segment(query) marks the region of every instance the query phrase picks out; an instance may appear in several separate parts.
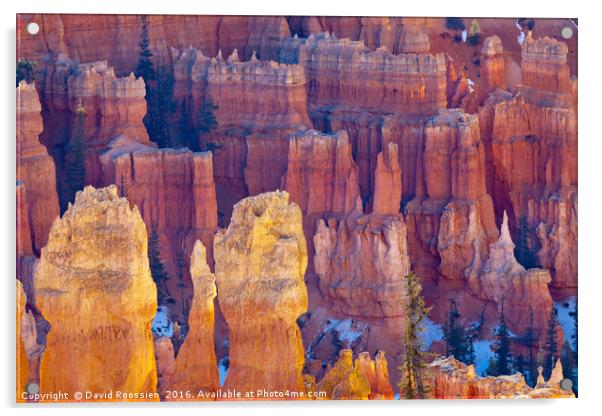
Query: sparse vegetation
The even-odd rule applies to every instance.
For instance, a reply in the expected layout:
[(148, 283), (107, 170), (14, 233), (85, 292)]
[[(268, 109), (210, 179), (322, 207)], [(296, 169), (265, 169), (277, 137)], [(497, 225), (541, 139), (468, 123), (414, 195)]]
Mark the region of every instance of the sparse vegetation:
[(446, 20), (446, 28), (450, 30), (457, 30), (462, 31), (466, 29), (465, 23), (464, 22), (462, 18), (456, 17), (447, 17)]
[(20, 81), (24, 80), (28, 83), (35, 81), (37, 74), (36, 69), (38, 65), (37, 62), (27, 59), (19, 59), (16, 64), (16, 86), (19, 86)]
[(85, 136), (85, 110), (80, 101), (76, 110), (71, 128), (71, 137), (66, 147), (65, 162), (66, 198), (67, 202), (74, 202), (75, 196), (78, 191), (82, 190), (85, 184), (86, 172), (86, 160), (87, 142)]
[(429, 388), (425, 383), (425, 373), (426, 364), (424, 354), (421, 350), (420, 336), (424, 329), (424, 321), (427, 317), (431, 309), (425, 303), (419, 277), (411, 272), (404, 277), (405, 288), (407, 297), (407, 303), (404, 307), (405, 311), (405, 323), (403, 341), (406, 352), (400, 369), (402, 372), (402, 379), (399, 385), (401, 391), (405, 399), (424, 399), (428, 393)]

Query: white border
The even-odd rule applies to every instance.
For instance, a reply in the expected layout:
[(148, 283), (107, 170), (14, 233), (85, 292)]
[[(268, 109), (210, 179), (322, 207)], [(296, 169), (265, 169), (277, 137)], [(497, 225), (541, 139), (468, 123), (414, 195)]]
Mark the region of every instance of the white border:
[[(104, 415), (118, 409), (126, 409), (133, 414), (153, 415), (174, 412), (185, 414), (259, 414), (263, 415), (340, 413), (355, 415), (370, 413), (389, 414), (486, 414), (490, 415), (527, 414), (566, 415), (587, 414), (595, 408), (598, 414), (602, 386), (599, 382), (602, 345), (600, 319), (602, 265), (594, 260), (600, 257), (602, 202), (600, 187), (602, 159), (600, 129), (602, 92), (600, 86), (600, 33), (602, 17), (594, 11), (594, 2), (519, 0), (488, 1), (484, 0), (396, 1), (372, 0), (352, 3), (344, 0), (300, 0), (296, 2), (255, 0), (216, 0), (212, 1), (160, 0), (133, 1), (119, 0), (83, 1), (63, 0), (4, 0), (2, 6), (4, 63), (0, 67), (2, 74), (2, 125), (4, 129), (1, 172), (2, 217), (4, 221), (1, 256), (5, 272), (1, 283), (3, 322), (1, 379), (2, 405), (8, 407), (7, 414), (81, 415), (82, 411), (91, 415)], [(16, 13), (66, 13), (197, 14), (348, 15), (371, 16), (464, 16), (525, 17), (575, 17), (579, 19), (579, 85), (579, 183), (580, 193), (579, 228), (580, 360), (580, 398), (576, 400), (528, 401), (445, 401), (381, 403), (339, 402), (301, 403), (268, 403), (200, 405), (196, 404), (108, 405), (93, 408), (89, 405), (80, 406), (16, 407), (12, 404), (14, 395), (14, 336), (15, 194), (14, 190), (15, 168), (14, 66), (15, 58), (15, 17)]]

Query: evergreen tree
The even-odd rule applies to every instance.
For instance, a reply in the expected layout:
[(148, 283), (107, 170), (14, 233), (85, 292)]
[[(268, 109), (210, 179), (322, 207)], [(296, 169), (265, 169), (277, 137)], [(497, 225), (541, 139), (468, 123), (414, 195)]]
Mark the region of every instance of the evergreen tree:
[(167, 285), (167, 281), (170, 277), (165, 268), (164, 262), (161, 257), (161, 253), (160, 240), (156, 228), (153, 226), (149, 240), (148, 250), (149, 264), (152, 277), (157, 286), (158, 296), (158, 304), (163, 304), (165, 300), (170, 297), (169, 291)]
[(544, 370), (543, 374), (546, 380), (549, 378), (556, 363), (559, 358), (558, 344), (559, 326), (557, 315), (557, 310), (555, 307), (551, 310), (548, 322), (548, 328), (545, 345), (544, 360), (543, 366)]
[(535, 350), (537, 346), (537, 338), (533, 322), (533, 313), (530, 309), (529, 320), (529, 326), (523, 336), (518, 341), (527, 349), (528, 353), (526, 366), (528, 371), (525, 375), (526, 382), (532, 387), (534, 387), (536, 383), (537, 373), (538, 375), (537, 368), (538, 365)]
[(480, 40), (480, 33), (481, 31), (480, 26), (476, 19), (473, 19), (470, 26), (469, 35), (467, 39), (468, 43), (473, 46), (478, 44)]
[(494, 344), (494, 359), (495, 367), (487, 374), (495, 376), (511, 374), (511, 365), (510, 342), (510, 335), (505, 321), (504, 310), (504, 302), (502, 297), (501, 306), (498, 326), (495, 331), (496, 342)]
[(524, 375), (525, 373), (525, 363), (524, 358), (522, 354), (519, 354), (515, 357), (514, 362), (514, 371), (520, 373)]
[(166, 65), (161, 65), (158, 70), (157, 75), (156, 88), (152, 95), (151, 124), (151, 128), (154, 133), (153, 139), (160, 148), (172, 147), (176, 148), (182, 146), (176, 135), (172, 137), (171, 132), (169, 128), (171, 115), (174, 113), (175, 107), (173, 100), (173, 90), (175, 82), (173, 76)]
[(467, 334), (464, 328), (459, 322), (460, 315), (457, 309), (457, 302), (450, 298), (450, 306), (448, 314), (448, 319), (446, 325), (443, 330), (444, 334), (444, 338), (446, 345), (446, 355), (452, 355), (458, 360), (467, 364), (472, 364), (474, 361), (474, 348), (471, 336)]
[(127, 192), (127, 188), (125, 182), (125, 178), (123, 174), (121, 174), (120, 177), (120, 182), (119, 189), (121, 197), (123, 197), (127, 198), (128, 194)]
[(571, 333), (571, 338), (572, 342), (571, 342), (574, 353), (575, 363), (576, 365), (578, 362), (578, 308), (577, 301), (575, 301), (575, 308), (573, 311), (569, 312), (569, 316), (571, 316), (574, 322), (573, 333), (572, 335)]
[(65, 173), (67, 196), (67, 202), (73, 202), (78, 191), (82, 190), (85, 184), (86, 170), (86, 156), (87, 144), (85, 136), (85, 110), (80, 101), (76, 110), (73, 123), (71, 129), (71, 137), (66, 148), (65, 163)]
[(216, 143), (208, 142), (205, 137), (218, 126), (218, 122), (214, 112), (219, 108), (208, 96), (203, 102), (198, 117), (198, 132), (199, 138), (202, 144), (201, 149), (203, 151), (209, 151), (214, 152), (223, 146)]
[(424, 354), (421, 350), (420, 336), (424, 329), (424, 321), (431, 309), (426, 307), (424, 299), (421, 293), (422, 289), (419, 278), (412, 271), (404, 277), (405, 288), (408, 301), (404, 307), (405, 311), (405, 325), (403, 339), (406, 351), (405, 357), (402, 365), (400, 369), (403, 375), (400, 385), (400, 389), (403, 393), (406, 399), (425, 399), (429, 390), (424, 381), (425, 361)]
[(18, 87), (20, 81), (24, 80), (28, 83), (33, 82), (36, 78), (36, 72), (37, 62), (31, 60), (25, 59), (21, 59), (17, 61), (16, 68), (16, 87)]
[(519, 220), (519, 224), (518, 237), (515, 247), (514, 251), (516, 259), (521, 265), (527, 269), (534, 268), (538, 266), (537, 256), (529, 247), (528, 241), (529, 231), (529, 227), (527, 219), (525, 216), (521, 216)]
[(146, 85), (146, 91), (148, 96), (150, 82), (155, 80), (156, 76), (152, 60), (153, 54), (149, 47), (149, 39), (147, 21), (147, 16), (141, 16), (141, 33), (139, 45), (140, 51), (138, 64), (135, 73), (136, 77), (143, 77)]
[(193, 151), (199, 151), (200, 149), (194, 130), (191, 125), (191, 118), (189, 108), (187, 104), (186, 100), (182, 100), (179, 111), (178, 134), (181, 139), (181, 143)]

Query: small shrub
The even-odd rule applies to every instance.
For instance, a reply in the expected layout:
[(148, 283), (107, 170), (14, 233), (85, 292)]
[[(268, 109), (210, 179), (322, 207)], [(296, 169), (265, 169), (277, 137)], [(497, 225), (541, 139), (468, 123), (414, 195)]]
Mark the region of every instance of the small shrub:
[(456, 17), (449, 17), (447, 18), (446, 19), (446, 28), (450, 30), (459, 30), (461, 31), (466, 29), (466, 27), (464, 23), (462, 18)]

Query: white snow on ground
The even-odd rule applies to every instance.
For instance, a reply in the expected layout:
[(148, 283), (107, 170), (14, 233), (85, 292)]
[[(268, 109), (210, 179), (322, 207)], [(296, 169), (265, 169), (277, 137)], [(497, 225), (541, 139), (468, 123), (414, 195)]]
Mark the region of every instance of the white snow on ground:
[(465, 42), (466, 42), (467, 38), (467, 30), (463, 30), (462, 33), (462, 41)]
[(475, 358), (475, 370), (477, 375), (482, 375), (487, 368), (490, 359), (493, 358), (493, 352), (491, 348), (493, 341), (489, 340), (478, 340), (474, 342)]
[(220, 359), (218, 363), (218, 369), (220, 382), (220, 386), (223, 386), (225, 382), (227, 376), (228, 368), (226, 368), (225, 363), (225, 361), (229, 358), (227, 357)]
[(338, 333), (338, 337), (340, 341), (346, 342), (350, 345), (358, 339), (362, 334), (365, 327), (361, 327), (357, 329), (352, 328), (352, 320), (348, 319), (343, 319), (345, 320), (339, 321), (338, 325), (333, 329)]
[(518, 36), (517, 41), (521, 46), (524, 43), (526, 36), (525, 32), (521, 31), (519, 35)]
[(160, 336), (165, 336), (171, 338), (173, 335), (173, 322), (169, 318), (169, 312), (167, 306), (159, 306), (156, 314), (152, 322), (152, 331)]
[(425, 350), (429, 350), (430, 347), (433, 342), (443, 340), (443, 332), (441, 326), (435, 323), (431, 320), (429, 318), (425, 318), (424, 323), (424, 330), (422, 334), (423, 338), (423, 344)]
[[(576, 298), (571, 296), (567, 301), (563, 302), (555, 302), (554, 305), (557, 309), (558, 313), (558, 320), (563, 330), (563, 338), (570, 343), (574, 330), (574, 322), (573, 318), (568, 314), (575, 310)], [(567, 303), (568, 307), (564, 305)]]

